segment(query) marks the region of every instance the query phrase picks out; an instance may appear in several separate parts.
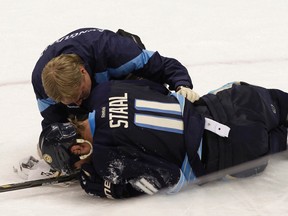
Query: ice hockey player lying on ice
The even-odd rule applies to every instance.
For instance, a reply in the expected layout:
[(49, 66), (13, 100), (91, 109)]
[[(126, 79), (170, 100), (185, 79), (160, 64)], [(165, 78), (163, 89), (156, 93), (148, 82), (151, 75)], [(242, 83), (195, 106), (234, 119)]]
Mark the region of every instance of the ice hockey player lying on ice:
[[(88, 194), (110, 198), (125, 198), (145, 194), (154, 194), (162, 188), (166, 188), (168, 193), (178, 192), (184, 185), (203, 175), (259, 158), (266, 155), (285, 150), (287, 146), (287, 130), (288, 94), (277, 89), (270, 90), (242, 82), (229, 84), (200, 98), (200, 100), (192, 103), (179, 94), (168, 92), (166, 88), (161, 85), (145, 80), (128, 80), (124, 81), (113, 81), (101, 84), (92, 91), (90, 102), (86, 105), (91, 111), (88, 120), (77, 124), (83, 139), (79, 139), (74, 124), (68, 123), (56, 123), (46, 128), (41, 134), (39, 144), (44, 160), (50, 164), (53, 168), (68, 173), (81, 166), (80, 177), (81, 186)], [(261, 168), (256, 168), (246, 173), (240, 173), (238, 177), (255, 174), (264, 170), (265, 165)], [(90, 162), (83, 164), (82, 160), (72, 162), (76, 155), (89, 156), (83, 159), (86, 163), (90, 157)]]

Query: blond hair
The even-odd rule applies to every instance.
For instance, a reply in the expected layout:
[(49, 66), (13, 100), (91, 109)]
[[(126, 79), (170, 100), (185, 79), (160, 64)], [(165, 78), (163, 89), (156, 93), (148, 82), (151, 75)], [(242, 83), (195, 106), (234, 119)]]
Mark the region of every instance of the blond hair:
[(68, 119), (71, 124), (76, 128), (78, 134), (84, 139), (90, 141), (88, 142), (93, 142), (93, 137), (90, 130), (90, 126), (88, 120), (88, 118), (82, 119), (80, 120), (76, 118), (78, 117), (74, 115), (70, 115)]
[(82, 60), (78, 55), (74, 54), (61, 54), (61, 55), (52, 59), (47, 63), (42, 72), (42, 82), (44, 89), (46, 93), (49, 97), (57, 102), (61, 102), (64, 98), (67, 99), (73, 99), (78, 96), (79, 92), (79, 87), (83, 79), (82, 73), (80, 71), (80, 66), (83, 66), (84, 64)]

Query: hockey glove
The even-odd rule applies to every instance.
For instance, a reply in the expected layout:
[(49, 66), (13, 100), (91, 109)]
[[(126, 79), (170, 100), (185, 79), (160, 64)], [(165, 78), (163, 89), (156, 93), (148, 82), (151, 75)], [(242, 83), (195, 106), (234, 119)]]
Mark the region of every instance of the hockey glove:
[(183, 96), (188, 100), (192, 102), (192, 103), (198, 100), (199, 100), (199, 96), (196, 92), (191, 89), (187, 87), (181, 86), (179, 86), (176, 91), (179, 94)]
[(139, 195), (141, 193), (132, 188), (133, 187), (129, 184), (125, 184), (121, 185), (122, 184), (117, 185), (110, 182), (106, 180), (103, 180), (96, 172), (91, 164), (83, 164), (81, 169), (80, 176), (80, 182), (82, 189), (84, 189), (86, 193), (93, 196), (104, 197), (111, 199), (117, 199), (130, 197)]

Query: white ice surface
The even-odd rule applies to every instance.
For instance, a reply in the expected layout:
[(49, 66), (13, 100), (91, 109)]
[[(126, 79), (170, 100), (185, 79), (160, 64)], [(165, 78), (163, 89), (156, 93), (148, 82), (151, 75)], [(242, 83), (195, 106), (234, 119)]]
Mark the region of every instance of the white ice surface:
[[(0, 0), (0, 60), (0, 166), (1, 170), (0, 184), (22, 181), (13, 172), (12, 167), (15, 162), (28, 155), (36, 155), (36, 144), (41, 130), (40, 125), (41, 117), (38, 110), (30, 81), (31, 73), (38, 58), (46, 46), (65, 34), (75, 29), (83, 27), (96, 27), (110, 29), (115, 31), (120, 28), (140, 35), (148, 50), (158, 50), (162, 55), (176, 58), (188, 68), (193, 81), (195, 90), (203, 94), (230, 81), (239, 80), (271, 88), (279, 88), (288, 92), (288, 0), (282, 0), (152, 0), (83, 0), (79, 1), (59, 0), (21, 0)], [(77, 184), (67, 188), (56, 186), (49, 186), (4, 193), (0, 193), (0, 215), (48, 216), (53, 215), (73, 216), (80, 215), (138, 215), (142, 216), (153, 215), (171, 216), (178, 215), (213, 216), (211, 215), (255, 216), (288, 215), (288, 157), (275, 157), (271, 162), (265, 172), (259, 176), (242, 180), (213, 182), (200, 187), (196, 186), (172, 196), (162, 194), (118, 201), (113, 201), (94, 198), (87, 196)]]

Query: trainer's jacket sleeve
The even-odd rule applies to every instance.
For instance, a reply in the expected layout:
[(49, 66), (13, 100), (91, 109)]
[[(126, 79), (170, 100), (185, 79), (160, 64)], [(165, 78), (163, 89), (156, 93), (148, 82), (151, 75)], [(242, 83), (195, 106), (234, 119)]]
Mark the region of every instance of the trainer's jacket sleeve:
[(100, 60), (98, 63), (97, 69), (94, 73), (100, 72), (98, 81), (106, 75), (108, 80), (121, 78), (130, 73), (137, 75), (162, 84), (165, 83), (169, 84), (170, 88), (174, 90), (180, 85), (193, 87), (191, 79), (187, 70), (180, 62), (173, 58), (164, 57), (159, 54), (160, 53), (140, 48), (134, 41), (129, 38), (120, 36), (110, 31), (104, 31), (101, 44), (96, 43), (91, 43), (94, 51), (94, 58)]
[(142, 70), (140, 70), (134, 74), (141, 76), (142, 73), (144, 78), (160, 83), (164, 83), (168, 84), (170, 89), (175, 91), (177, 87), (182, 86), (186, 86), (190, 88), (193, 88), (192, 82), (187, 70), (179, 61), (173, 58), (169, 58), (161, 56), (158, 52), (155, 52), (151, 57), (148, 63), (144, 66)]
[(135, 149), (128, 149), (117, 147), (116, 149), (102, 146), (94, 146), (93, 161), (93, 165), (97, 173), (105, 180), (117, 185), (130, 184), (135, 190), (145, 194), (152, 195), (156, 193), (161, 189), (166, 188), (172, 188), (179, 183), (181, 175), (181, 170), (177, 166), (162, 159), (142, 152)]

